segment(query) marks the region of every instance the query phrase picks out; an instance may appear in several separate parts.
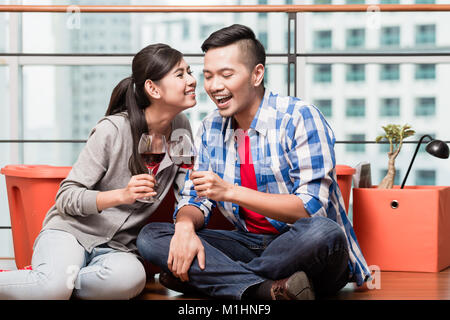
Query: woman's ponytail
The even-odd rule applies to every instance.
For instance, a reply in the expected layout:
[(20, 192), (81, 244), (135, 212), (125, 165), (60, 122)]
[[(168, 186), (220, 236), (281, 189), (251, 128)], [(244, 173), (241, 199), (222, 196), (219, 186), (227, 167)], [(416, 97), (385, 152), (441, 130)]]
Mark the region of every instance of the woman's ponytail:
[(130, 86), (133, 82), (132, 77), (127, 77), (120, 81), (113, 90), (110, 100), (108, 108), (104, 116), (112, 115), (121, 112), (126, 111), (126, 94)]
[(147, 104), (138, 104), (136, 97), (135, 85), (134, 81), (131, 81), (126, 92), (125, 97), (126, 104), (133, 142), (133, 151), (131, 156), (129, 160), (129, 168), (132, 174), (135, 175), (149, 172), (142, 160), (140, 155), (138, 151), (138, 146), (140, 138), (143, 133), (148, 133), (148, 127), (145, 118), (144, 109), (149, 105), (149, 101)]

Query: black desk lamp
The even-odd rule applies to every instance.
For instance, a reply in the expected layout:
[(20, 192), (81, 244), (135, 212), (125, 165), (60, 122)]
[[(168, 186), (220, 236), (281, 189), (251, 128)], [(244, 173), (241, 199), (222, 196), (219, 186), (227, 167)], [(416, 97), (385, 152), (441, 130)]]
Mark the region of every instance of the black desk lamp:
[(432, 155), (439, 158), (445, 159), (449, 157), (449, 149), (448, 145), (444, 142), (440, 140), (436, 140), (434, 139), (429, 135), (423, 135), (420, 139), (416, 148), (415, 152), (411, 161), (405, 177), (400, 188), (403, 189), (410, 171), (421, 144), (424, 138), (428, 137), (431, 141), (427, 144), (426, 149), (427, 152)]

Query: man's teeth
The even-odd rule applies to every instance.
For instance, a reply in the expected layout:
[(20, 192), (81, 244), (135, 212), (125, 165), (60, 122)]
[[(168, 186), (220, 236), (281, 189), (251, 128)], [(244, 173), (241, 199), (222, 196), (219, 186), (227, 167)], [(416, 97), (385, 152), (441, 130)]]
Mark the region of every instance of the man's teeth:
[(229, 95), (227, 96), (217, 96), (215, 97), (218, 102), (220, 103), (224, 102), (223, 100), (230, 98), (232, 97)]

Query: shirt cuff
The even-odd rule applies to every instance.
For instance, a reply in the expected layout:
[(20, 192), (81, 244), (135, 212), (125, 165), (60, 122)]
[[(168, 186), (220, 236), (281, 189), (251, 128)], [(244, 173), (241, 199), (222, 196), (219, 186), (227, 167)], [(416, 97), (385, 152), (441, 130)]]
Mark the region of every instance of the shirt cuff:
[(97, 208), (96, 198), (99, 191), (95, 190), (85, 190), (83, 195), (82, 202), (82, 215), (98, 214), (100, 213)]
[[(188, 205), (197, 207), (198, 208), (203, 212), (204, 218), (204, 227), (208, 224), (210, 216), (211, 210), (210, 208), (201, 202), (195, 202), (192, 198), (188, 199), (183, 198), (180, 202), (179, 202), (173, 215), (174, 222), (175, 222), (178, 211), (183, 207)], [(208, 200), (204, 200), (207, 201), (210, 203)]]

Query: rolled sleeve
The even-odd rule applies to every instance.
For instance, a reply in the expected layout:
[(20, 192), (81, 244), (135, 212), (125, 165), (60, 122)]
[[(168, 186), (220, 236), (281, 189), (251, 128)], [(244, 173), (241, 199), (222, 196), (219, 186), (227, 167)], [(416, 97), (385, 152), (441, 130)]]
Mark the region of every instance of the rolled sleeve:
[(291, 178), (294, 182), (293, 193), (301, 199), (304, 205), (305, 210), (312, 216), (327, 216), (330, 194), (330, 187), (333, 182), (332, 175), (335, 166), (334, 145), (334, 135), (320, 112), (313, 106), (306, 106), (301, 109), (301, 116), (296, 121), (292, 121), (290, 128), (292, 140), (289, 153), (288, 155), (292, 164), (292, 169), (290, 173)]
[[(205, 227), (208, 223), (210, 218), (211, 212), (211, 206), (206, 205), (201, 202), (196, 202), (191, 198), (184, 197), (179, 203), (177, 206), (173, 216), (174, 222), (175, 220), (179, 210), (183, 207), (188, 205), (197, 207), (201, 210), (204, 216), (204, 225)], [(212, 203), (207, 200), (203, 201), (205, 202)]]
[(99, 212), (97, 206), (97, 201), (96, 201), (99, 191), (95, 190), (85, 190), (82, 199), (82, 212), (86, 215), (94, 214), (98, 214)]

